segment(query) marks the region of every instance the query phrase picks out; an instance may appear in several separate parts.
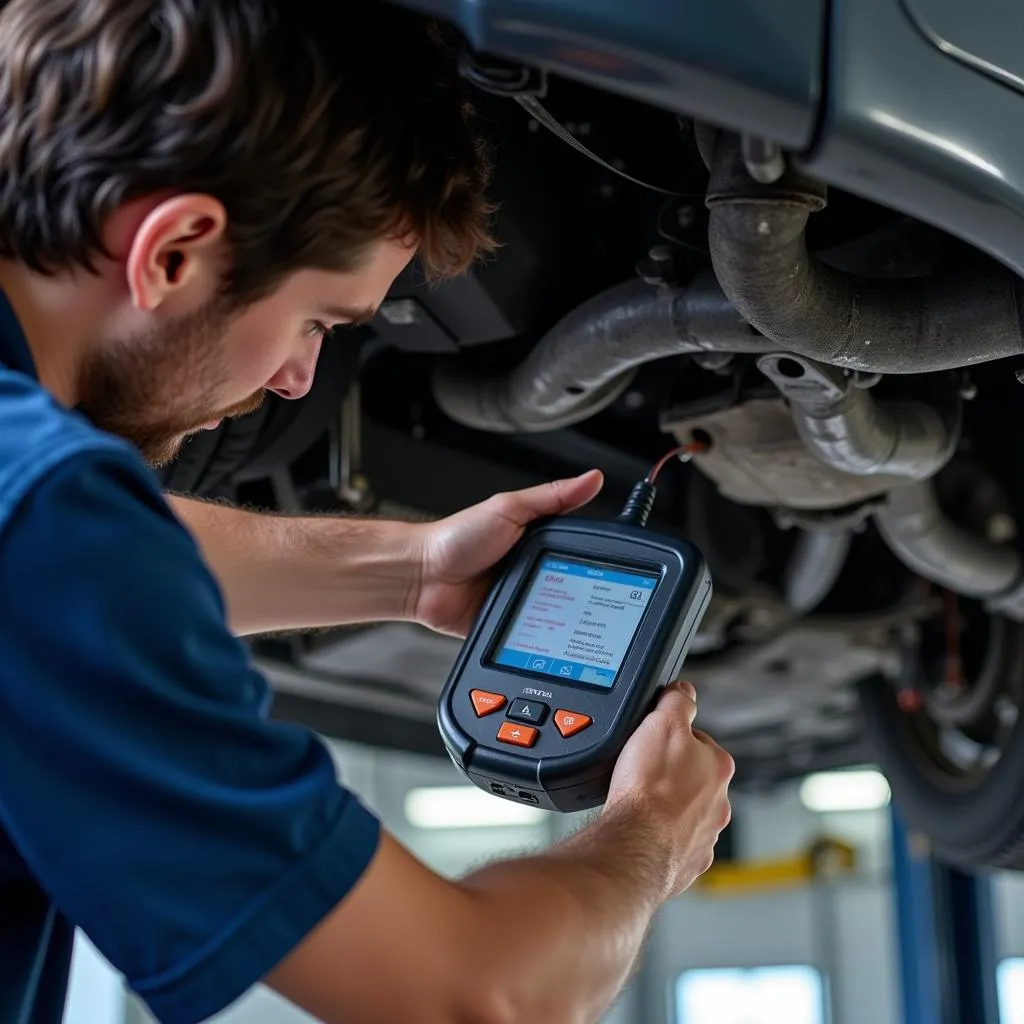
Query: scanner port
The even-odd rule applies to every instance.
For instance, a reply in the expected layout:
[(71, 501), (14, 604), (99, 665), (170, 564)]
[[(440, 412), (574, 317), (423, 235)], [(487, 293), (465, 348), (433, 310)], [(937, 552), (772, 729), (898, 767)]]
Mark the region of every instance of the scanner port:
[(508, 792), (505, 786), (500, 784), (495, 783), (491, 783), (490, 788), (493, 793), (502, 796), (507, 795)]
[(531, 793), (523, 791), (518, 791), (518, 797), (523, 801), (534, 804), (539, 804), (539, 798), (535, 795)]

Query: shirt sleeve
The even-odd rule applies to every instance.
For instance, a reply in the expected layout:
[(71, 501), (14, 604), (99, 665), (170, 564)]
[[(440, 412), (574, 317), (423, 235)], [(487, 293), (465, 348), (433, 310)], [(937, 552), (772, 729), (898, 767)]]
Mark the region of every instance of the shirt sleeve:
[(64, 914), (84, 931), (165, 1024), (191, 1024), (222, 1009), (267, 973), (347, 894), (375, 855), (379, 823), (337, 780), (333, 760), (315, 734), (291, 724), (268, 721), (269, 686), (249, 662), (247, 649), (227, 629), (222, 597), (191, 536), (172, 514), (147, 471), (127, 454), (79, 453), (50, 473), (29, 492), (0, 534), (0, 820), (36, 878)]

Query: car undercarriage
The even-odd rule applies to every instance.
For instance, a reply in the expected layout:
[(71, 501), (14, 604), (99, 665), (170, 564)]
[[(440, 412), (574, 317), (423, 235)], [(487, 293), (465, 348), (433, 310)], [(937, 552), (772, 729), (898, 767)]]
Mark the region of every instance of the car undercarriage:
[[(969, 865), (1024, 864), (1024, 721), (1024, 561), (1022, 557), (1024, 392), (1016, 374), (1024, 343), (1020, 271), (1024, 235), (1008, 210), (968, 214), (995, 199), (958, 178), (956, 160), (915, 191), (921, 154), (870, 148), (858, 180), (850, 155), (827, 162), (828, 145), (799, 142), (800, 121), (782, 101), (763, 135), (743, 127), (770, 121), (748, 76), (719, 67), (730, 118), (664, 68), (648, 82), (635, 69), (616, 90), (610, 37), (565, 33), (532, 63), (498, 20), (475, 26), (447, 11), (481, 128), (495, 146), (498, 255), (459, 280), (428, 287), (413, 269), (401, 277), (369, 328), (338, 333), (326, 346), (313, 390), (301, 403), (270, 399), (259, 412), (193, 440), (164, 476), (171, 489), (277, 509), (433, 518), (505, 490), (596, 467), (605, 471), (605, 492), (585, 514), (613, 514), (653, 461), (676, 444), (694, 446), (693, 458), (666, 468), (651, 526), (695, 541), (708, 560), (716, 590), (685, 667), (700, 693), (700, 723), (735, 755), (739, 784), (766, 786), (809, 770), (874, 761), (885, 770), (906, 816), (950, 859)], [(401, 623), (253, 640), (253, 651), (278, 691), (276, 712), (348, 739), (440, 753), (433, 707), (459, 643)], [(565, 72), (569, 36), (590, 58)], [(852, 47), (864, 25), (850, 12), (841, 39)], [(898, 5), (872, 1), (878, 33)], [(833, 93), (853, 82), (834, 70), (825, 81)]]

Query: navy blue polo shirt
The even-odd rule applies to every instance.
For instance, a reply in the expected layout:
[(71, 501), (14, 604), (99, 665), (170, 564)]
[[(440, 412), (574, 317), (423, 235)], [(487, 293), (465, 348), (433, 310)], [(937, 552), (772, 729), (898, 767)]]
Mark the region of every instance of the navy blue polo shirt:
[(274, 967), (350, 890), (374, 856), (379, 836), (378, 822), (337, 780), (331, 756), (315, 735), (296, 726), (268, 721), (269, 688), (227, 626), (223, 599), (192, 538), (164, 502), (157, 480), (134, 450), (53, 401), (37, 382), (28, 349), (8, 303), (0, 297), (0, 1022), (60, 1024), (65, 997), (73, 928), (80, 927), (164, 1023), (181, 1024), (203, 1020), (232, 1002)]

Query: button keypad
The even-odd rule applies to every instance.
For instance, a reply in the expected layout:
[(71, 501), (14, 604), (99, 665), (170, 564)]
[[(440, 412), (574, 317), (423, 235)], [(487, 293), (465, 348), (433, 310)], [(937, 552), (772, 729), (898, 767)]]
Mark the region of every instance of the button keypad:
[(477, 689), (472, 689), (470, 695), (475, 713), (479, 718), (497, 711), (505, 706), (507, 699), (504, 695)]
[(548, 704), (534, 700), (520, 698), (514, 700), (507, 713), (508, 718), (539, 725), (543, 722), (549, 710)]
[(564, 738), (568, 738), (587, 728), (593, 722), (591, 717), (581, 713), (562, 709), (555, 711), (554, 720), (557, 729)]
[(539, 733), (539, 729), (526, 725), (520, 725), (510, 721), (504, 721), (498, 731), (497, 740), (504, 743), (529, 748), (534, 744)]

